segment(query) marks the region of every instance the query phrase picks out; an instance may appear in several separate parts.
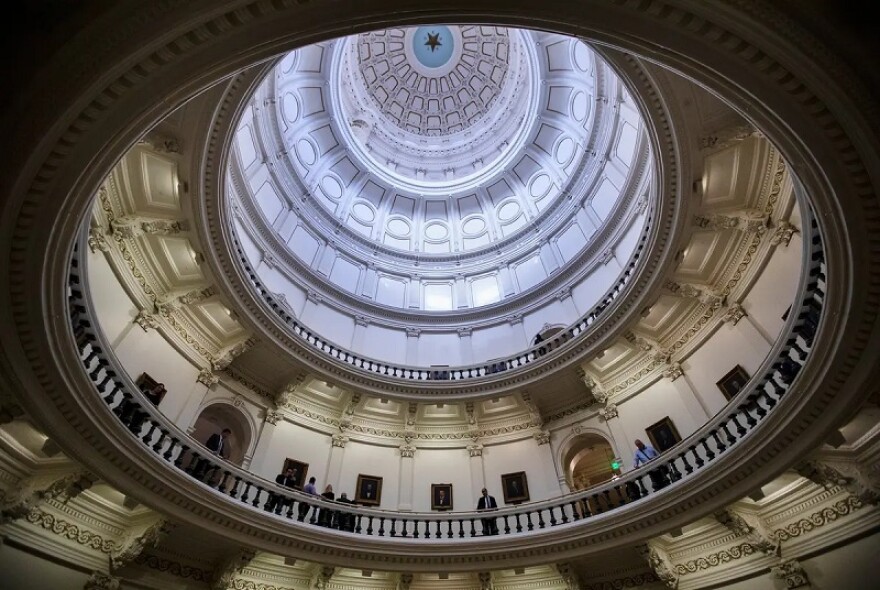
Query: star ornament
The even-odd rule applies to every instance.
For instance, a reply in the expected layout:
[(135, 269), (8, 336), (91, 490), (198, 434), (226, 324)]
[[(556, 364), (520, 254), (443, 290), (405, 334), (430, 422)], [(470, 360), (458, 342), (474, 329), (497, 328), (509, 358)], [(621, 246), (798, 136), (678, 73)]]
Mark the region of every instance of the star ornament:
[(442, 43), (440, 37), (440, 33), (427, 33), (427, 39), (423, 45), (430, 47), (432, 54), (438, 47), (442, 47)]

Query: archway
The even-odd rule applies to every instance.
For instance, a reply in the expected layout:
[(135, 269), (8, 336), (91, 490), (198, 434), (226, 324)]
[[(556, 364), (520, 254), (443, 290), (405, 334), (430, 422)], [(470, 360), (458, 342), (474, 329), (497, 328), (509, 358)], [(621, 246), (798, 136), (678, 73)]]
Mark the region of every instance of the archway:
[(610, 480), (619, 472), (612, 467), (612, 463), (615, 458), (614, 450), (610, 442), (600, 434), (594, 433), (585, 433), (572, 439), (569, 443), (569, 447), (563, 455), (563, 471), (572, 491), (576, 491), (588, 488)]
[(193, 437), (204, 445), (210, 436), (217, 433), (226, 428), (230, 430), (231, 434), (228, 440), (228, 461), (241, 466), (251, 443), (252, 430), (245, 415), (232, 405), (221, 403), (214, 403), (204, 408), (200, 413), (194, 424), (191, 433)]

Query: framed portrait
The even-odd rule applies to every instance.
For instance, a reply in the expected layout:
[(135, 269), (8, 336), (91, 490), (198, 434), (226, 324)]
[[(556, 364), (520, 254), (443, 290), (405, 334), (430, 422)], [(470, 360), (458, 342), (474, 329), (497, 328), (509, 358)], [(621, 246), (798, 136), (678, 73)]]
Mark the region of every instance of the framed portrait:
[(158, 406), (164, 397), (167, 391), (163, 383), (161, 383), (145, 372), (136, 379), (135, 384), (153, 405)]
[(663, 452), (669, 449), (682, 440), (674, 424), (668, 416), (647, 428), (646, 432), (653, 447), (659, 452)]
[(295, 483), (294, 488), (301, 490), (304, 483), (307, 479), (309, 464), (290, 458), (286, 458), (283, 465), (281, 473), (284, 473), (289, 468), (294, 470), (293, 476)]
[(529, 494), (526, 473), (522, 471), (518, 472), (505, 474), (501, 475), (504, 502), (510, 504), (516, 504), (529, 501)]
[(431, 506), (432, 510), (437, 510), (441, 511), (446, 510), (451, 510), (453, 506), (452, 485), (451, 483), (441, 483), (439, 484), (431, 484)]
[(381, 500), (382, 482), (382, 478), (377, 476), (359, 474), (357, 479), (356, 488), (355, 502), (363, 505), (374, 506), (380, 505)]
[(728, 401), (734, 397), (737, 393), (743, 389), (750, 378), (749, 374), (739, 365), (737, 365), (721, 378), (717, 383), (718, 388), (720, 389)]

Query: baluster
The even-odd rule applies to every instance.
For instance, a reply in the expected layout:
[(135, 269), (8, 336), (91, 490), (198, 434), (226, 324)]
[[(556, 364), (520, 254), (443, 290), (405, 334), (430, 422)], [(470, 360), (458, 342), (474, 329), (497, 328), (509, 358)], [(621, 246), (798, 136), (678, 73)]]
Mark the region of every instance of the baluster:
[(419, 538), (418, 521), (419, 523), (418, 519), (414, 519), (413, 522), (414, 525), (413, 538)]
[(637, 480), (638, 484), (640, 495), (641, 493), (640, 497), (645, 497), (648, 493), (648, 491), (643, 481), (643, 475), (641, 475), (637, 477)]
[[(460, 519), (458, 519), (459, 531), (459, 538), (464, 538), (465, 534), (464, 529), (464, 521)], [(473, 521), (473, 519), (470, 520)]]
[(160, 429), (160, 436), (156, 443), (152, 446), (152, 450), (159, 455), (159, 452), (164, 443), (165, 439), (169, 434), (168, 430)]
[[(114, 381), (113, 380), (112, 385), (110, 392), (107, 395), (103, 397), (104, 402), (109, 406), (110, 406), (115, 402), (116, 394), (120, 392), (121, 386), (118, 382)], [(112, 372), (109, 370), (108, 374)]]
[(671, 475), (670, 478), (673, 482), (677, 481), (681, 479), (682, 475), (675, 464), (675, 458), (673, 458), (668, 464)]
[(515, 512), (514, 516), (516, 521), (516, 531), (517, 533), (521, 533), (523, 528), (521, 523), (520, 520), (520, 514)]
[(371, 536), (373, 532), (373, 515), (367, 515), (368, 522), (367, 524), (366, 535)]
[[(747, 429), (739, 423), (738, 418), (736, 414), (732, 414), (728, 417), (734, 424), (736, 427), (736, 431), (739, 437), (743, 437), (747, 433)], [(746, 416), (749, 416), (748, 412), (744, 412)]]
[(245, 481), (245, 488), (241, 497), (241, 501), (246, 504), (249, 498), (249, 491), (252, 484), (250, 481)]
[[(256, 493), (252, 502), (252, 506), (258, 507), (259, 503), (259, 499), (261, 494), (264, 490), (264, 489), (260, 484), (255, 487), (257, 488)], [(263, 508), (268, 511), (269, 501), (267, 500)]]
[(717, 428), (711, 431), (711, 435), (716, 444), (716, 448), (719, 450), (719, 454), (724, 452), (727, 448), (719, 437)]
[(731, 433), (728, 428), (728, 421), (726, 420), (720, 424), (726, 436), (727, 442), (729, 446), (733, 446), (737, 440)]
[(503, 517), (504, 521), (504, 528), (505, 534), (510, 534), (509, 518), (508, 520), (509, 515), (505, 514)]
[(231, 474), (228, 470), (224, 470), (222, 479), (218, 485), (217, 490), (222, 493), (226, 493), (226, 483), (228, 479)]
[(621, 506), (627, 503), (627, 499), (625, 491), (625, 486), (619, 485), (614, 488), (618, 498), (618, 506)]
[(606, 489), (602, 491), (602, 495), (605, 499), (606, 506), (609, 511), (613, 509), (614, 507), (613, 503), (612, 503), (610, 495), (610, 490)]
[(565, 504), (562, 504), (558, 507), (560, 508), (561, 516), (561, 521), (563, 524), (568, 522), (569, 518), (566, 513), (565, 508)]
[(407, 528), (408, 521), (407, 519), (403, 519), (402, 523), (402, 527), (401, 536), (406, 537), (408, 536), (408, 526)]
[(604, 511), (603, 510), (602, 506), (599, 500), (599, 495), (595, 493), (591, 496), (594, 502), (596, 510), (595, 511), (596, 514), (600, 514)]
[(704, 462), (700, 456), (695, 446), (693, 445), (689, 447), (689, 448), (693, 455), (695, 459), (696, 469), (700, 469), (704, 464)]
[(382, 537), (383, 536), (385, 531), (384, 526), (385, 517), (381, 515), (380, 520), (378, 532), (378, 536)]
[[(294, 499), (289, 497), (285, 497), (284, 500), (286, 505), (288, 509), (285, 515), (287, 519), (292, 520), (294, 517)], [(237, 481), (236, 484), (237, 486)]]
[(435, 538), (441, 538), (441, 522), (442, 521), (439, 520), (435, 521), (436, 526), (435, 533)]
[[(684, 468), (687, 475), (689, 475), (693, 472), (693, 468), (688, 461), (687, 456), (687, 450), (680, 455), (683, 462)], [(690, 450), (694, 450), (692, 446)]]
[(543, 518), (543, 509), (538, 509), (538, 525), (541, 529), (545, 528), (545, 522)]
[[(171, 458), (173, 449), (179, 444), (179, 439), (172, 437), (172, 443), (163, 455), (163, 457), (167, 462)], [(185, 445), (183, 445), (174, 462), (174, 467), (180, 468), (181, 466), (183, 456), (189, 448)]]
[(395, 528), (396, 522), (396, 518), (392, 517), (391, 520), (390, 536), (395, 538), (396, 534)]
[(362, 531), (362, 521), (363, 515), (361, 514), (357, 514), (356, 517), (356, 525), (355, 532), (359, 535)]
[(236, 499), (242, 478), (239, 475), (234, 478), (234, 483), (232, 488), (229, 494), (231, 498)]
[(446, 522), (447, 530), (447, 538), (453, 538), (454, 536), (453, 530), (454, 522), (456, 521), (448, 520), (444, 522)]
[(526, 517), (527, 523), (526, 527), (528, 531), (532, 531), (534, 528), (534, 526), (531, 519), (531, 511), (526, 512)]
[(714, 460), (715, 456), (715, 455), (708, 445), (705, 438), (701, 438), (699, 442), (703, 445), (704, 450), (705, 450), (708, 461)]
[(150, 427), (147, 432), (142, 438), (142, 441), (147, 444), (149, 444), (149, 442), (152, 438), (154, 432), (157, 427), (157, 423), (156, 423), (151, 420), (150, 423)]

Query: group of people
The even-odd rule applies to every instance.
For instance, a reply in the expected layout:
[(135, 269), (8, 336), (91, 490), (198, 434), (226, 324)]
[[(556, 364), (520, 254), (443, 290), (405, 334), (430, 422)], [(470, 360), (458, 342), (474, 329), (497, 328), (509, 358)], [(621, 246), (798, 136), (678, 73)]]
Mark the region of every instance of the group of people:
[[(313, 520), (317, 525), (349, 531), (354, 531), (354, 515), (344, 511), (314, 506), (300, 500), (297, 509), (298, 521), (304, 521), (308, 515), (310, 510), (314, 510), (312, 516)], [(299, 475), (296, 469), (289, 467), (282, 473), (276, 476), (275, 482), (281, 486), (293, 489), (299, 489)], [(283, 508), (292, 504), (293, 498), (283, 496), (279, 494), (272, 494), (266, 506), (266, 510), (280, 515)], [(354, 504), (345, 491), (337, 499), (331, 484), (327, 484), (320, 496), (327, 500), (343, 504)], [(318, 496), (316, 479), (313, 475), (302, 488), (303, 493), (313, 496)]]

